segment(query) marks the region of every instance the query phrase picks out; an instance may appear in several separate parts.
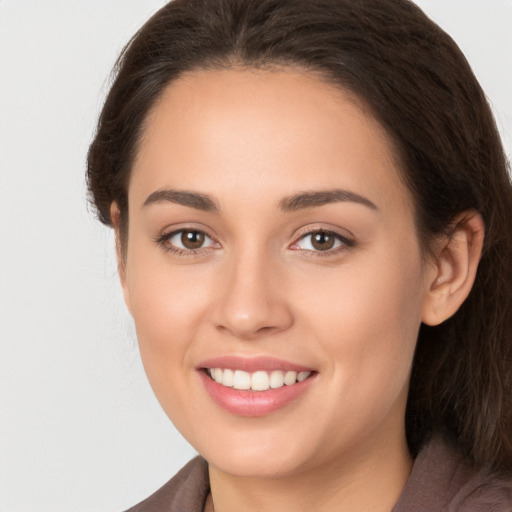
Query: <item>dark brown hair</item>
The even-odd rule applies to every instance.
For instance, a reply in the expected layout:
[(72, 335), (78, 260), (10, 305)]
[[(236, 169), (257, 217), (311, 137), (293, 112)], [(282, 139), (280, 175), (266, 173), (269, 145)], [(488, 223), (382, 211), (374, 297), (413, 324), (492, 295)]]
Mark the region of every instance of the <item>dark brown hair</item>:
[(408, 0), (175, 0), (158, 11), (129, 42), (116, 64), (116, 76), (100, 117), (97, 132), (89, 150), (87, 171), (91, 197), (102, 223), (110, 224), (110, 206), (115, 200), (120, 208), (122, 226), (127, 226), (127, 190), (131, 168), (147, 114), (168, 84), (188, 71), (204, 68), (295, 66), (315, 73), (358, 96), (384, 126), (399, 150), (403, 177), (414, 198), (419, 236), (425, 248), (435, 235), (446, 233), (456, 215), (471, 208), (481, 213), (486, 227), (485, 245), (474, 288), (456, 315), (437, 327), (421, 326), (413, 369), (406, 418), (408, 442), (414, 455), (433, 430), (441, 430), (450, 435), (471, 463), (504, 472), (512, 472), (512, 190), (505, 157), (488, 103), (468, 64), (453, 40)]

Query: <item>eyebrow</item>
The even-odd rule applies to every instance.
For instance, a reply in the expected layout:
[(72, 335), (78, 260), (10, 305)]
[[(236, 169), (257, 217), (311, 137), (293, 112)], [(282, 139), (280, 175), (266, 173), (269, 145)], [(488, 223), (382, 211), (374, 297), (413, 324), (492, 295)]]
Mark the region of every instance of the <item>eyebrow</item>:
[[(353, 192), (342, 189), (333, 189), (335, 190), (315, 191), (308, 191), (299, 193), (282, 199), (279, 203), (280, 209), (285, 212), (291, 212), (304, 209), (317, 207), (336, 202), (352, 202), (360, 204), (374, 210), (378, 209), (374, 203), (365, 197)], [(143, 208), (155, 203), (170, 202), (208, 212), (220, 213), (220, 209), (214, 199), (207, 195), (195, 192), (186, 191), (171, 189), (162, 189), (154, 192), (148, 196), (143, 205)]]
[(335, 190), (315, 191), (307, 191), (282, 199), (279, 204), (280, 209), (286, 212), (291, 212), (304, 209), (317, 207), (336, 202), (354, 202), (365, 206), (373, 210), (378, 210), (377, 206), (371, 201), (365, 197), (350, 191), (342, 189), (333, 189)]
[(144, 208), (152, 204), (165, 202), (169, 202), (208, 212), (214, 212), (218, 213), (220, 210), (218, 206), (214, 200), (208, 196), (204, 194), (194, 192), (171, 189), (162, 189), (154, 192), (148, 196), (143, 205)]

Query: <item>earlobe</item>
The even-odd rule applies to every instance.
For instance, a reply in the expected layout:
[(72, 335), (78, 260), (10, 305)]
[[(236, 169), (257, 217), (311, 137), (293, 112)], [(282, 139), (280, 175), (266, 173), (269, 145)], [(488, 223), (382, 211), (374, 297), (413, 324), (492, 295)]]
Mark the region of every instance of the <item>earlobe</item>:
[(477, 211), (468, 211), (458, 216), (455, 220), (449, 236), (440, 243), (429, 280), (425, 299), (423, 304), (422, 319), (423, 323), (433, 326), (441, 323), (452, 316), (459, 308), (469, 294), (474, 282), (483, 247), (485, 229), (483, 219)]
[(115, 244), (117, 263), (117, 267), (125, 303), (130, 312), (130, 305), (128, 288), (126, 282), (126, 263), (123, 251), (121, 238), (120, 217), (120, 210), (118, 205), (116, 202), (112, 202), (110, 209), (110, 216), (111, 222), (115, 235)]

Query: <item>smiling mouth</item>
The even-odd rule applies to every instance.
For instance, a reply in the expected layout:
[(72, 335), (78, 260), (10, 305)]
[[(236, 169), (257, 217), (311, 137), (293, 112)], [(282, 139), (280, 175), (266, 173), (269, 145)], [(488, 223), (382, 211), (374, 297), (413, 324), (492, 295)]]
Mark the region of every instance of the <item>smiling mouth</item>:
[(294, 371), (285, 371), (277, 370), (269, 372), (263, 370), (252, 372), (247, 372), (242, 370), (238, 370), (218, 368), (206, 368), (205, 370), (212, 380), (225, 387), (232, 388), (236, 390), (264, 391), (281, 388), (284, 386), (292, 386), (297, 383), (304, 381), (312, 375), (312, 371), (304, 371), (300, 372)]

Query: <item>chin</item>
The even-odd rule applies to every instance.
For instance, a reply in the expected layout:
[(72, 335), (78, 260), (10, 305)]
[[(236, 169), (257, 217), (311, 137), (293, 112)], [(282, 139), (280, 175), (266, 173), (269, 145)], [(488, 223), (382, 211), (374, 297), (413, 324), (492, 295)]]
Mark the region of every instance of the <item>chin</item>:
[(309, 439), (298, 436), (294, 438), (287, 433), (275, 432), (262, 429), (258, 431), (253, 430), (233, 435), (215, 435), (211, 433), (208, 440), (188, 439), (191, 443), (210, 465), (225, 473), (244, 478), (273, 478), (284, 477), (305, 468), (314, 455), (314, 444)]
[(242, 478), (251, 478), (274, 479), (288, 476), (298, 472), (304, 467), (305, 461), (297, 454), (285, 457), (281, 451), (270, 454), (263, 452), (254, 450), (250, 453), (234, 453), (214, 454), (210, 457), (205, 457), (209, 464), (219, 470), (225, 473)]

